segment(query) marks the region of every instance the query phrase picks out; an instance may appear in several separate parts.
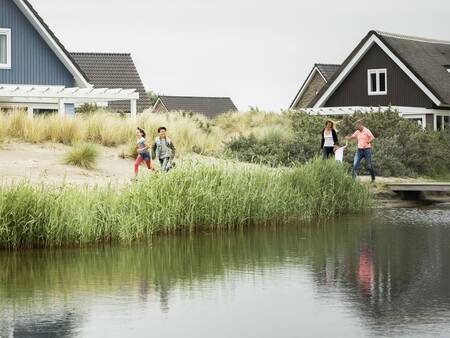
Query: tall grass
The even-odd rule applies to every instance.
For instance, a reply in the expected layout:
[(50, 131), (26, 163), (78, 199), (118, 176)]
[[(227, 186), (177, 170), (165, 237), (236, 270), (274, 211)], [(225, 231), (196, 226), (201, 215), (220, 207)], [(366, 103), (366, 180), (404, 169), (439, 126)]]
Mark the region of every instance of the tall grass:
[(185, 153), (194, 152), (204, 154), (210, 154), (218, 150), (222, 145), (221, 131), (213, 126), (205, 117), (198, 115), (188, 115), (180, 113), (160, 114), (141, 114), (137, 121), (115, 114), (102, 112), (85, 115), (81, 114), (74, 118), (64, 117), (57, 115), (37, 116), (30, 120), (22, 110), (8, 113), (0, 113), (0, 126), (6, 136), (33, 143), (54, 142), (70, 145), (82, 142), (90, 142), (112, 147), (126, 144), (134, 140), (134, 131), (138, 125), (147, 130), (150, 141), (157, 133), (158, 127), (163, 126), (167, 127), (170, 135), (180, 152)]
[(121, 241), (129, 242), (146, 238), (159, 233), (171, 233), (179, 231), (226, 230), (253, 225), (268, 225), (285, 223), (363, 210), (370, 203), (368, 190), (348, 176), (344, 167), (330, 161), (316, 161), (308, 165), (286, 169), (271, 169), (267, 167), (229, 164), (218, 164), (214, 165), (198, 164), (194, 166), (186, 164), (166, 175), (155, 175), (126, 187), (91, 188), (35, 186), (24, 184), (0, 187), (0, 247), (11, 248), (65, 246), (80, 245), (98, 242)]
[(137, 122), (117, 114), (100, 111), (90, 114), (78, 114), (75, 118), (63, 117), (58, 115), (36, 116), (32, 119), (28, 118), (25, 112), (19, 110), (8, 113), (0, 113), (0, 133), (7, 137), (33, 143), (54, 142), (71, 145), (83, 142), (95, 143), (110, 147), (123, 146), (134, 142), (134, 130), (138, 125), (147, 131), (150, 142), (156, 135), (158, 127), (165, 126), (174, 142), (179, 154), (194, 153), (206, 155), (216, 155), (222, 153), (224, 143), (239, 135), (247, 135), (251, 133), (257, 137), (264, 137), (267, 133), (290, 134), (288, 121), (283, 115), (254, 112), (244, 113), (228, 113), (212, 121), (201, 115), (176, 112), (161, 114), (146, 113), (139, 115)]

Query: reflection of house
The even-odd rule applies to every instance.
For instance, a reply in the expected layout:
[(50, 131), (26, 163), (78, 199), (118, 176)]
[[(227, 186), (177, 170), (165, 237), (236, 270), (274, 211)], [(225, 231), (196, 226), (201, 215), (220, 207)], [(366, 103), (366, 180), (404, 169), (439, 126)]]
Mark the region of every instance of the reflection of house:
[[(62, 114), (74, 112), (75, 105), (84, 103), (127, 102), (127, 106), (121, 105), (122, 109), (135, 114), (139, 108), (150, 105), (141, 99), (138, 104), (139, 95), (142, 91), (143, 87), (130, 56), (114, 54), (109, 56), (92, 54), (70, 54), (27, 0), (0, 0), (0, 108), (23, 107), (27, 108), (30, 116), (39, 110), (57, 110)], [(113, 109), (120, 106), (112, 105)]]
[(213, 118), (226, 112), (237, 111), (236, 107), (230, 98), (226, 97), (198, 97), (176, 96), (159, 96), (154, 106), (153, 112), (162, 113), (173, 111), (179, 111), (197, 113), (202, 114), (210, 118)]
[[(10, 318), (5, 319), (7, 320), (0, 320), (0, 337), (12, 337), (16, 338), (39, 337), (54, 338), (74, 337), (76, 329), (80, 326), (81, 320), (78, 314), (62, 310), (60, 313), (55, 313), (50, 310), (44, 314), (37, 314), (24, 311), (24, 313), (12, 313)], [(3, 311), (2, 316), (6, 315)]]
[[(322, 83), (317, 80), (317, 74), (323, 75), (319, 67), (315, 67), (292, 104), (291, 109), (307, 108), (308, 112), (317, 114), (336, 115), (348, 114), (357, 111), (370, 111), (372, 107), (385, 107), (392, 106), (400, 112), (404, 117), (416, 120), (422, 125), (434, 129), (441, 129), (447, 125), (450, 126), (450, 42), (371, 31), (357, 46), (329, 80), (324, 76)], [(302, 92), (313, 91), (306, 98)], [(316, 96), (317, 87), (321, 87)], [(315, 97), (310, 101), (311, 96)]]

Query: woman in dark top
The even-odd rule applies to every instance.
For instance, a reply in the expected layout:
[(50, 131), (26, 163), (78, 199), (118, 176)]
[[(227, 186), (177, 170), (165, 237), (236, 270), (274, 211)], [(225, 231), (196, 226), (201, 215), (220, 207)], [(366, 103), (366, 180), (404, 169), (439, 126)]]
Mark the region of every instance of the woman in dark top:
[(321, 147), (323, 155), (323, 159), (327, 159), (331, 156), (333, 155), (335, 147), (338, 146), (338, 137), (336, 132), (334, 129), (334, 123), (330, 120), (326, 121), (325, 127), (322, 132), (322, 136)]

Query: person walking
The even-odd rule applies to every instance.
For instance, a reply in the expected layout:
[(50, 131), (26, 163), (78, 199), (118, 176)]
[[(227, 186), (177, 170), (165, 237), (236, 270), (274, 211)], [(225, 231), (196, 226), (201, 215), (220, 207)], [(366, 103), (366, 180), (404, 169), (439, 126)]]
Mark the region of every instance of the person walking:
[(323, 159), (325, 160), (332, 156), (333, 156), (335, 148), (338, 146), (338, 137), (336, 132), (334, 128), (334, 124), (333, 122), (328, 120), (325, 124), (325, 128), (322, 130), (321, 151), (322, 149)]
[(170, 138), (166, 135), (168, 130), (164, 127), (160, 127), (158, 130), (158, 137), (156, 137), (155, 141), (152, 148), (153, 152), (156, 156), (160, 163), (161, 169), (164, 172), (168, 172), (173, 166), (172, 162), (175, 156), (175, 152), (176, 150), (174, 145)]
[(146, 134), (144, 130), (140, 128), (137, 128), (136, 131), (137, 147), (136, 147), (138, 154), (134, 166), (134, 172), (136, 177), (138, 175), (139, 167), (143, 161), (144, 162), (145, 162), (149, 170), (154, 171), (149, 150), (149, 146), (146, 142)]
[(356, 131), (351, 135), (345, 137), (346, 140), (351, 140), (356, 139), (358, 148), (355, 155), (352, 170), (352, 176), (356, 179), (356, 174), (362, 160), (365, 159), (366, 165), (366, 169), (370, 172), (372, 183), (376, 182), (375, 181), (375, 173), (372, 164), (372, 144), (374, 137), (372, 133), (369, 129), (365, 127), (362, 121), (357, 121), (355, 124)]

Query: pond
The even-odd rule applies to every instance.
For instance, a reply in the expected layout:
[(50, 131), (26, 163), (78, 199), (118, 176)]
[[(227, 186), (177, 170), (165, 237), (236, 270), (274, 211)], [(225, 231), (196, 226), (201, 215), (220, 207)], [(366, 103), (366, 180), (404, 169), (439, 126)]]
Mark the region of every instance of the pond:
[(230, 233), (167, 237), (154, 240), (151, 244), (76, 250), (40, 250), (17, 253), (0, 252), (0, 337), (299, 337), (429, 337), (450, 336), (450, 208), (441, 206), (415, 209), (383, 209), (366, 216), (353, 216), (318, 224), (251, 229)]

